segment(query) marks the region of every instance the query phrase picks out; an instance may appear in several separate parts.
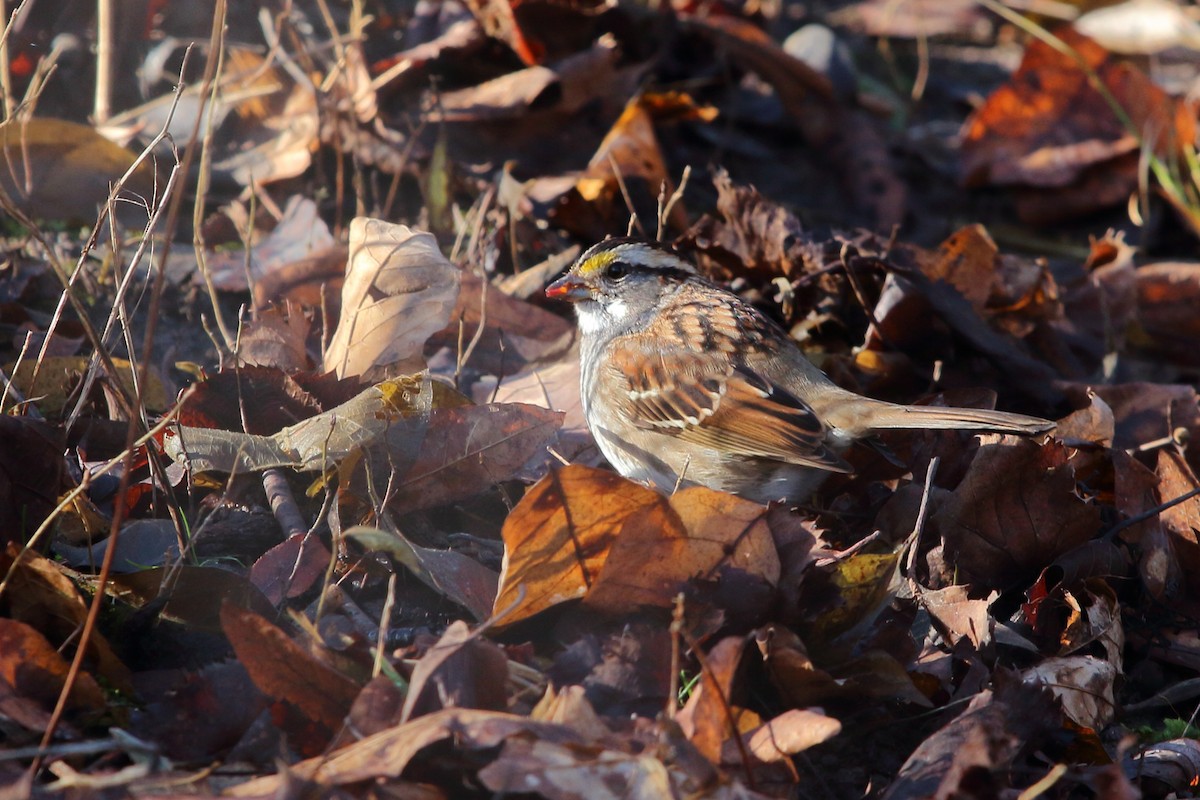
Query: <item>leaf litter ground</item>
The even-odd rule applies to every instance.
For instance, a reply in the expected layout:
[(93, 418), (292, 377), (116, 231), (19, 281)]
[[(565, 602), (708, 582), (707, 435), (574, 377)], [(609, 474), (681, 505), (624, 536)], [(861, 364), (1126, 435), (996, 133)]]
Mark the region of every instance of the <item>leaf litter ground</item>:
[[(1177, 19), (1183, 38), (1148, 70), (1089, 13), (1070, 26), (1022, 22), (997, 3), (826, 3), (805, 7), (499, 3), (290, 7), (273, 17), (231, 7), (211, 55), (187, 56), (172, 130), (118, 188), (113, 225), (87, 237), (112, 184), (159, 131), (185, 56), (177, 42), (212, 27), (184, 10), (123, 22), (146, 35), (120, 54), (143, 78), (113, 82), (118, 117), (96, 126), (72, 82), (87, 83), (94, 65), (63, 61), (45, 86), (25, 67), (53, 35), (95, 36), (89, 23), (30, 12), (10, 38), (11, 91), (38, 97), (1, 125), (5, 227), (0, 316), (9, 327), (0, 472), (0, 719), (0, 779), (14, 796), (262, 795), (628, 797), (1184, 796), (1195, 793), (1200, 543), (1196, 323), (1200, 270), (1188, 261), (1197, 227), (1192, 176), (1196, 109), (1182, 99), (1197, 64), (1173, 3), (1143, 3), (1131, 13)], [(843, 386), (886, 399), (1009, 408), (1058, 420), (1054, 435), (1037, 441), (947, 433), (895, 434), (846, 454), (856, 468), (800, 507), (766, 507), (697, 487), (666, 497), (605, 470), (581, 420), (573, 326), (540, 293), (581, 247), (630, 228), (656, 235), (771, 314)], [(190, 133), (211, 81), (219, 86), (213, 134)]]

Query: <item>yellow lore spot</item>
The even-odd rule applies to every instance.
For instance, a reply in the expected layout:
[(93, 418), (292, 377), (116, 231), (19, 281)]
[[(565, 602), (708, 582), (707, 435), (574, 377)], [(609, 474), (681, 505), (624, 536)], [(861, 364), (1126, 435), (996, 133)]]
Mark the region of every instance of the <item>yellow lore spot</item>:
[(580, 264), (577, 270), (578, 274), (582, 277), (586, 277), (598, 273), (618, 258), (615, 253), (611, 251), (603, 251), (592, 256)]

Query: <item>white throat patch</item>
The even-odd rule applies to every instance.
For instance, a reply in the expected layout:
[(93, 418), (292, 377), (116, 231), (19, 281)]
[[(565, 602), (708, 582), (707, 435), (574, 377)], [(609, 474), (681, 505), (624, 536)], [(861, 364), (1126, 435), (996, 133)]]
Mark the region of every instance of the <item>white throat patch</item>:
[(577, 317), (580, 331), (585, 335), (593, 335), (624, 319), (629, 314), (629, 308), (625, 300), (615, 300), (606, 306), (594, 301), (587, 301), (576, 304)]

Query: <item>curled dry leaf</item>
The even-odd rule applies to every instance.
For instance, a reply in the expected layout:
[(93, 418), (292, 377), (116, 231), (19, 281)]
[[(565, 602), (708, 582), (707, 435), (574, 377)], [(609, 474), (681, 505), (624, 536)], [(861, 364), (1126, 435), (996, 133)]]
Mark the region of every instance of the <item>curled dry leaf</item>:
[[(1160, 155), (1195, 137), (1194, 115), (1185, 104), (1173, 100), (1136, 67), (1113, 58), (1103, 47), (1069, 27), (1055, 32), (1071, 51), (1065, 53), (1037, 39), (1029, 45), (1021, 64), (1008, 83), (992, 94), (964, 125), (961, 170), (966, 185), (1017, 185), (1044, 189), (1023, 195), (1019, 212), (1027, 221), (1044, 223), (1092, 211), (1123, 200), (1137, 188), (1140, 139)], [(1136, 132), (1128, 130), (1101, 94), (1093, 88), (1080, 60), (1098, 77), (1107, 92), (1123, 110)]]
[[(1193, 592), (1200, 588), (1200, 497), (1193, 497), (1162, 511), (1159, 518), (1169, 537), (1183, 574)], [(1158, 489), (1161, 502), (1166, 502), (1182, 496), (1200, 486), (1200, 482), (1182, 455), (1171, 449), (1160, 450), (1156, 472), (1160, 480)]]
[(1123, 764), (1129, 774), (1144, 780), (1148, 778), (1163, 783), (1180, 797), (1194, 794), (1200, 769), (1200, 740), (1192, 738), (1165, 741), (1129, 754)]
[(449, 707), (486, 709), (503, 711), (506, 707), (507, 658), (499, 646), (472, 633), (464, 621), (456, 621), (449, 626), (437, 643), (424, 654), (414, 667), (401, 715), (402, 723), (419, 716)]
[(973, 600), (968, 597), (968, 586), (952, 585), (939, 590), (921, 592), (920, 597), (921, 604), (930, 614), (939, 631), (953, 645), (965, 638), (977, 650), (991, 643), (995, 621), (988, 609), (998, 596), (998, 592), (993, 592), (984, 600)]
[(735, 736), (740, 736), (757, 728), (763, 722), (754, 712), (735, 706), (732, 699), (734, 680), (747, 643), (743, 637), (725, 637), (703, 656), (704, 666), (700, 682), (676, 718), (689, 739), (703, 755), (715, 764), (720, 764), (723, 743)]
[[(60, 565), (32, 550), (22, 553), (19, 547), (11, 543), (0, 556), (0, 575), (6, 576), (8, 588), (4, 595), (5, 617), (33, 625), (57, 648), (72, 641), (84, 624), (88, 614), (88, 606), (75, 584), (69, 579)], [(133, 693), (130, 671), (119, 658), (101, 631), (95, 630), (90, 638), (88, 660), (94, 672), (110, 685), (123, 692)]]
[(1161, 354), (1181, 364), (1192, 366), (1200, 365), (1200, 356), (1194, 344), (1200, 340), (1200, 316), (1195, 313), (1200, 304), (1200, 263), (1158, 263), (1141, 266), (1135, 272), (1139, 321), (1150, 341), (1140, 344), (1144, 349)]
[[(41, 711), (48, 711), (53, 708), (65, 684), (70, 663), (34, 628), (24, 623), (0, 617), (0, 685), (11, 690), (17, 697), (34, 702)], [(69, 700), (69, 708), (99, 710), (105, 707), (105, 696), (99, 685), (90, 674), (83, 672), (76, 677)], [(49, 720), (38, 713), (31, 713), (29, 721), (38, 721), (44, 724)], [(6, 703), (6, 710), (12, 704)]]
[(306, 341), (311, 322), (297, 310), (292, 310), (286, 315), (275, 307), (260, 313), (258, 317), (247, 321), (243, 327), (237, 354), (241, 365), (252, 365), (276, 368), (288, 373), (300, 371), (310, 367), (306, 349)]
[(411, 542), (399, 533), (364, 527), (354, 527), (344, 533), (346, 538), (357, 542), (368, 550), (386, 552), (432, 589), (464, 607), (478, 620), (482, 621), (489, 615), (496, 595), (498, 577), (496, 573), (469, 557), (453, 550), (440, 550), (422, 547)]
[(216, 287), (226, 291), (247, 291), (250, 279), (257, 281), (278, 269), (325, 251), (334, 245), (335, 241), (328, 227), (319, 215), (316, 203), (307, 197), (293, 195), (287, 202), (282, 217), (269, 233), (252, 242), (249, 251), (240, 248), (209, 253), (206, 258)]
[(377, 369), (404, 371), (404, 365), (420, 367), (422, 350), (428, 337), (445, 327), (458, 296), (460, 271), (443, 256), (432, 234), (364, 217), (352, 220), (350, 231), (350, 256), (342, 297), (342, 310), (338, 325), (325, 355), (325, 369), (335, 371), (338, 376), (361, 375)]

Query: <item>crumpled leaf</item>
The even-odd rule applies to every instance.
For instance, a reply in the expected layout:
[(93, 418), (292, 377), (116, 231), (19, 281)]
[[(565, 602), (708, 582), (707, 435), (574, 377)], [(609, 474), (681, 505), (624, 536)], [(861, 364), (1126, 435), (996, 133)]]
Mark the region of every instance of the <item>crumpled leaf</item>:
[[(1030, 43), (1020, 66), (1009, 82), (993, 93), (964, 125), (961, 170), (966, 185), (1017, 185), (1043, 188), (1043, 192), (1027, 194), (1028, 207), (1020, 209), (1023, 219), (1044, 224), (1122, 201), (1137, 188), (1137, 154), (1140, 136), (1161, 156), (1194, 137), (1194, 116), (1184, 103), (1176, 102), (1133, 65), (1113, 58), (1102, 46), (1070, 27), (1054, 31), (1074, 54), (1064, 53), (1037, 38)], [(1092, 88), (1077, 59), (1083, 59), (1126, 113), (1139, 136), (1128, 131), (1099, 92)]]
[(414, 667), (401, 714), (401, 724), (414, 718), (444, 708), (473, 708), (504, 711), (507, 703), (505, 684), (507, 673), (507, 658), (498, 645), (471, 632), (465, 622), (457, 621), (449, 626), (435, 645), (426, 652)]
[[(395, 482), (395, 489), (390, 498), (391, 507), (406, 511), (435, 507), (470, 497), (501, 481), (509, 480), (551, 440), (561, 425), (563, 413), (525, 404), (491, 404), (433, 409), (418, 455), (405, 475)], [(388, 465), (393, 468), (397, 459), (391, 458)]]
[(432, 234), (366, 217), (357, 217), (351, 222), (349, 263), (343, 288), (341, 317), (325, 354), (324, 367), (341, 377), (365, 374), (376, 368), (386, 368), (396, 373), (421, 367), (422, 350), (428, 337), (446, 326), (458, 295), (461, 272), (443, 256)]
[[(0, 684), (20, 698), (33, 701), (42, 712), (52, 710), (66, 681), (70, 663), (36, 630), (27, 624), (10, 619), (0, 618)], [(89, 673), (83, 672), (78, 675), (69, 698), (69, 708), (99, 710), (105, 707), (105, 697), (98, 683)], [(46, 723), (47, 719), (40, 714), (34, 714), (30, 721)]]
[(782, 760), (829, 740), (841, 732), (842, 726), (839, 721), (812, 709), (791, 709), (766, 722), (747, 736), (747, 749), (754, 757), (766, 762)]
[[(916, 800), (920, 798), (957, 796), (963, 794), (997, 796), (1009, 787), (1009, 767), (1024, 748), (1035, 746), (1038, 737), (1058, 730), (1060, 725), (1048, 692), (1040, 686), (1021, 684), (1006, 672), (996, 690), (986, 690), (976, 695), (964, 712), (920, 744), (908, 758), (895, 779), (883, 794), (884, 800)], [(970, 790), (962, 784), (969, 780)]]

